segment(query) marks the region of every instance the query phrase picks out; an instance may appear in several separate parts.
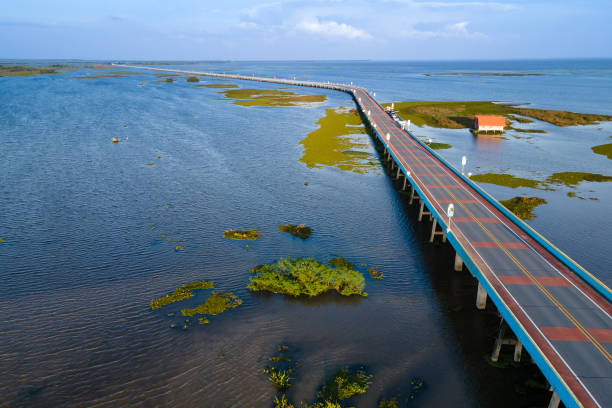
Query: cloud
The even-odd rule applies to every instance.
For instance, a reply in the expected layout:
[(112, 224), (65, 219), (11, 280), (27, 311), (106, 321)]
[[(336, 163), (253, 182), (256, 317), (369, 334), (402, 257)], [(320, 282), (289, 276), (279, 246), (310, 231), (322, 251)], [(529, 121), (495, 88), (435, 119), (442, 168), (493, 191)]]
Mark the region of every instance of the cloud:
[(340, 23), (331, 20), (325, 21), (320, 21), (317, 17), (303, 20), (296, 25), (296, 29), (315, 34), (330, 37), (338, 37), (352, 40), (359, 39), (372, 39), (371, 35), (365, 31), (344, 23)]
[(439, 8), (437, 9), (446, 8), (491, 8), (506, 11), (518, 9), (518, 5), (509, 3), (493, 2), (480, 2), (476, 1), (472, 2), (425, 1), (403, 0), (386, 0), (390, 2), (407, 4), (415, 7), (428, 8)]
[(404, 37), (419, 38), (423, 39), (428, 38), (448, 38), (452, 37), (473, 38), (488, 38), (485, 34), (477, 32), (470, 32), (468, 29), (469, 21), (462, 21), (455, 23), (446, 25), (442, 30), (419, 30), (412, 27), (402, 30), (399, 34)]

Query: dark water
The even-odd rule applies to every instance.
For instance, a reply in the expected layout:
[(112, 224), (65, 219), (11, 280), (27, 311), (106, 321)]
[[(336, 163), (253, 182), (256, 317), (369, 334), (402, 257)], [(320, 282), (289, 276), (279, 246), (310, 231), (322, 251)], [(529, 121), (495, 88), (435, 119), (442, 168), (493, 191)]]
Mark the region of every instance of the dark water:
[[(545, 406), (547, 393), (521, 394), (525, 379), (538, 378), (533, 369), (495, 369), (484, 361), (491, 349), (497, 321), (494, 310), (474, 311), (475, 284), (467, 272), (452, 273), (452, 251), (446, 246), (424, 244), (429, 225), (416, 223), (414, 213), (386, 175), (362, 175), (331, 169), (307, 169), (301, 162), (301, 141), (327, 109), (352, 104), (346, 95), (329, 92), (327, 103), (311, 108), (243, 108), (218, 99), (215, 89), (195, 88), (181, 80), (165, 85), (148, 73), (124, 78), (74, 79), (75, 71), (58, 75), (0, 79), (0, 239), (0, 311), (0, 406), (53, 406), (270, 406), (275, 391), (262, 371), (278, 343), (288, 343), (300, 365), (288, 395), (292, 400), (312, 402), (317, 389), (336, 368), (364, 364), (375, 377), (367, 394), (354, 400), (358, 407), (376, 406), (380, 397), (407, 396), (410, 380), (418, 376), (427, 384), (410, 406)], [(612, 62), (606, 61), (488, 63), (232, 63), (187, 65), (188, 69), (226, 71), (356, 82), (373, 90), (381, 102), (395, 100), (503, 100), (592, 113), (612, 113)], [(472, 170), (481, 165), (482, 172), (509, 169), (516, 174), (547, 176), (556, 171), (586, 171), (612, 175), (612, 160), (592, 154), (590, 146), (612, 142), (610, 123), (588, 127), (548, 128), (549, 134), (494, 143), (477, 143), (467, 132), (425, 129), (416, 132), (454, 145), (443, 154), (454, 162), (467, 153)], [(612, 183), (586, 183), (578, 188), (600, 201), (569, 198), (566, 190), (536, 193), (549, 201), (529, 223), (608, 284), (612, 283), (612, 255), (609, 250)], [(330, 295), (313, 301), (289, 300), (279, 296), (254, 296), (245, 290), (250, 267), (286, 256), (311, 256), (324, 261), (337, 254), (359, 264), (380, 266), (386, 277), (380, 282), (366, 277), (367, 298), (349, 300)], [(236, 292), (244, 305), (210, 320), (212, 324), (183, 331), (168, 328), (182, 319), (165, 315), (202, 302), (207, 294), (152, 312), (147, 303), (184, 283), (204, 279), (214, 281), (218, 289)], [(506, 70), (545, 72), (538, 77), (424, 77), (428, 72)], [(223, 230), (258, 228), (265, 237), (250, 244), (222, 239)], [(287, 223), (305, 223), (315, 230), (307, 242), (280, 233), (276, 226)], [(532, 190), (487, 186), (500, 200)], [(129, 142), (110, 143), (111, 137), (129, 138)], [(301, 89), (302, 94), (322, 91)]]

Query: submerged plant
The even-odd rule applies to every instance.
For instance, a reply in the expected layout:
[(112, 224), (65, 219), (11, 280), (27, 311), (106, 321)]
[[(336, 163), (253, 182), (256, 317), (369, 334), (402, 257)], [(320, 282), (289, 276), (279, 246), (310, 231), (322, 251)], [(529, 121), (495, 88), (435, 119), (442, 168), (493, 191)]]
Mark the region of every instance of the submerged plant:
[(372, 268), (368, 268), (368, 272), (369, 272), (371, 277), (378, 280), (383, 279), (384, 275), (378, 268), (370, 267)]
[(217, 315), (223, 313), (226, 309), (235, 308), (242, 304), (242, 300), (232, 293), (226, 292), (219, 293), (217, 292), (212, 292), (212, 293), (205, 303), (194, 308), (180, 310), (183, 316), (193, 316), (197, 314), (208, 315)]
[(330, 260), (327, 262), (332, 266), (333, 266), (337, 268), (347, 268), (352, 269), (355, 265), (344, 258), (342, 257), (338, 257)]
[(514, 198), (507, 200), (500, 201), (500, 203), (520, 218), (525, 219), (532, 219), (536, 216), (532, 212), (534, 208), (542, 204), (546, 204), (548, 202), (546, 200), (538, 197), (514, 197)]
[(292, 296), (305, 295), (311, 297), (333, 290), (344, 296), (358, 295), (368, 296), (363, 290), (365, 286), (364, 276), (358, 271), (345, 267), (333, 268), (310, 258), (281, 258), (277, 263), (265, 265), (251, 277), (247, 288), (252, 291), (264, 291)]
[(232, 229), (224, 231), (223, 237), (227, 239), (240, 240), (255, 240), (261, 237), (261, 235), (258, 230), (254, 229), (250, 230), (230, 230)]
[(371, 383), (372, 375), (368, 375), (362, 370), (358, 370), (352, 371), (347, 368), (342, 368), (333, 375), (317, 395), (317, 396), (325, 401), (330, 401), (335, 402), (344, 400), (350, 398), (355, 395), (365, 394), (368, 388)]
[(384, 399), (379, 402), (378, 408), (399, 408), (398, 400), (394, 397), (388, 399)]
[(278, 228), (281, 231), (303, 239), (307, 239), (311, 235), (312, 229), (311, 227), (308, 227), (303, 224), (297, 225), (290, 224), (282, 225), (278, 226)]
[(150, 305), (152, 309), (158, 309), (169, 304), (183, 300), (194, 296), (193, 290), (208, 289), (214, 288), (214, 283), (203, 280), (204, 281), (195, 282), (186, 284), (176, 289), (173, 293), (165, 295), (161, 298), (151, 301)]
[(276, 369), (275, 367), (271, 367), (264, 370), (264, 371), (268, 376), (269, 381), (279, 390), (285, 390), (291, 386), (290, 382), (293, 378), (291, 376), (292, 370), (291, 368), (285, 369)]
[(285, 393), (281, 394), (280, 398), (277, 396), (274, 397), (274, 408), (294, 408), (294, 405), (290, 404), (287, 399)]

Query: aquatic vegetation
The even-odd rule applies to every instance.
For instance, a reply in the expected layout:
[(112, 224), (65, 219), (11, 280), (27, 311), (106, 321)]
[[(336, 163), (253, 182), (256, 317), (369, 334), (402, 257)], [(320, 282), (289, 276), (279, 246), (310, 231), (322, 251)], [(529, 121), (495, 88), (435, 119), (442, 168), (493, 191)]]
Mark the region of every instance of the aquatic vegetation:
[(302, 95), (289, 91), (257, 89), (230, 89), (232, 90), (220, 91), (219, 93), (224, 95), (226, 100), (235, 100), (231, 103), (238, 105), (247, 107), (254, 106), (281, 107), (290, 107), (303, 106), (308, 104), (324, 102), (327, 98), (325, 95)]
[(195, 85), (196, 87), (211, 88), (238, 88), (240, 87), (236, 84), (201, 84), (199, 85)]
[(372, 375), (367, 375), (364, 371), (360, 369), (352, 371), (347, 368), (342, 368), (333, 375), (323, 387), (321, 391), (317, 393), (317, 397), (322, 399), (325, 401), (336, 402), (344, 400), (356, 395), (365, 394), (368, 388), (371, 383)]
[(315, 123), (320, 127), (309, 134), (298, 143), (305, 149), (299, 161), (303, 163), (309, 168), (321, 168), (325, 166), (333, 167), (346, 171), (350, 171), (361, 174), (372, 173), (380, 174), (380, 168), (377, 158), (372, 152), (360, 116), (356, 111), (341, 107), (336, 109), (326, 109), (326, 114)]
[(524, 124), (531, 123), (535, 122), (533, 120), (528, 118), (510, 114), (507, 114), (506, 116), (509, 120), (518, 122), (519, 123)]
[(411, 380), (410, 384), (411, 388), (411, 392), (408, 398), (408, 400), (413, 400), (416, 398), (417, 394), (420, 390), (422, 390), (425, 385), (424, 381), (418, 378), (415, 378)]
[(175, 250), (178, 251), (184, 250), (184, 247), (182, 246), (177, 246), (176, 245)]
[(435, 150), (439, 150), (452, 148), (452, 145), (444, 143), (432, 142), (425, 142), (426, 145)]
[(544, 134), (548, 132), (544, 130), (534, 129), (516, 128), (509, 126), (505, 128), (508, 130), (512, 130), (516, 132), (525, 133), (531, 133)]
[(399, 408), (399, 404), (396, 398), (392, 397), (388, 399), (384, 399), (379, 402), (378, 408)]
[(261, 237), (261, 235), (258, 230), (254, 229), (250, 230), (230, 230), (232, 229), (224, 231), (223, 237), (227, 239), (240, 240), (255, 240)]
[(186, 81), (189, 82), (195, 83), (199, 82), (199, 78), (195, 76), (190, 76), (186, 78)]
[(73, 78), (80, 79), (91, 79), (108, 78), (112, 78), (125, 77), (128, 75), (140, 75), (142, 74), (137, 72), (117, 71), (109, 71), (112, 73), (104, 74), (93, 75), (79, 76)]
[(186, 284), (176, 289), (173, 293), (166, 295), (161, 298), (151, 301), (150, 305), (152, 309), (158, 309), (169, 304), (183, 300), (194, 296), (193, 290), (209, 289), (214, 288), (214, 283), (208, 281), (202, 280), (204, 281), (195, 282)]
[(0, 77), (17, 76), (32, 76), (44, 74), (55, 74), (59, 72), (54, 69), (47, 67), (38, 66), (18, 65), (0, 65)]
[(198, 319), (199, 324), (209, 324), (210, 322), (207, 318), (203, 317)]
[(280, 355), (282, 356), (274, 356), (269, 358), (268, 360), (271, 362), (275, 363), (280, 361), (291, 362), (291, 360), (289, 357)]
[(277, 347), (277, 351), (280, 352), (284, 352), (289, 350), (289, 346), (287, 345), (278, 345)]
[(110, 140), (114, 143), (119, 143), (120, 141), (120, 139), (115, 137), (114, 137)]
[(508, 174), (488, 173), (483, 174), (477, 174), (471, 176), (471, 180), (478, 182), (493, 184), (514, 188), (523, 187), (536, 188), (540, 185), (540, 181), (523, 178), (516, 177), (512, 175)]
[(590, 149), (592, 149), (594, 153), (606, 156), (610, 159), (612, 159), (612, 143), (608, 144), (606, 144), (595, 146)]
[[(516, 115), (524, 116), (544, 121), (559, 126), (585, 125), (596, 124), (602, 121), (612, 121), (612, 116), (592, 114), (575, 113), (565, 111), (525, 108), (510, 104), (501, 104), (488, 101), (454, 101), (450, 102), (428, 101), (418, 101), (416, 102), (395, 102), (394, 106), (402, 119), (409, 120), (417, 126), (427, 125), (431, 127), (452, 129), (469, 128), (473, 126), (474, 115), (479, 114), (502, 115), (511, 120), (517, 120)], [(382, 106), (390, 106), (389, 103)]]
[(0, 243), (4, 242), (5, 240), (2, 238), (0, 238)]
[(558, 173), (553, 173), (550, 177), (546, 178), (549, 183), (560, 184), (570, 187), (574, 187), (578, 184), (583, 181), (594, 182), (612, 182), (612, 176), (606, 176), (601, 174), (580, 172), (560, 172)]
[(532, 212), (534, 208), (542, 204), (546, 204), (548, 202), (546, 200), (538, 197), (522, 197), (518, 196), (508, 200), (503, 200), (499, 202), (520, 218), (523, 219), (532, 219), (536, 216)]
[(170, 83), (174, 82), (173, 78), (169, 77), (165, 78), (164, 82), (169, 83)]
[(242, 300), (235, 295), (229, 292), (223, 292), (219, 293), (213, 291), (205, 303), (194, 308), (180, 310), (183, 316), (193, 316), (197, 314), (208, 315), (217, 315), (223, 313), (226, 309), (235, 308), (242, 304)]
[(258, 265), (249, 269), (249, 273), (251, 273), (252, 274), (257, 272), (262, 269), (265, 265), (266, 264), (262, 264)]
[(155, 164), (153, 163), (149, 162), (144, 165), (148, 166), (152, 166)]
[(294, 405), (290, 404), (287, 399), (285, 394), (281, 394), (281, 397), (275, 396), (274, 399), (274, 408), (294, 408)]
[(292, 369), (288, 369), (284, 370), (282, 369), (278, 369), (271, 367), (263, 371), (268, 375), (269, 380), (277, 389), (281, 390), (285, 390), (291, 386), (290, 382), (293, 378), (291, 377)]
[(342, 257), (338, 257), (331, 259), (327, 262), (332, 266), (338, 268), (347, 268), (352, 269), (355, 265), (344, 258)]
[(281, 231), (303, 239), (307, 239), (311, 235), (312, 229), (311, 227), (308, 227), (303, 224), (297, 225), (290, 224), (282, 225), (278, 226), (278, 228)]
[(367, 269), (371, 277), (378, 280), (383, 279), (384, 275), (378, 268), (377, 268), (372, 267)]
[(265, 265), (251, 277), (247, 288), (252, 291), (264, 291), (292, 296), (299, 296), (304, 295), (312, 297), (334, 290), (344, 296), (358, 295), (368, 296), (363, 290), (365, 286), (365, 279), (360, 272), (345, 267), (333, 268), (309, 258), (281, 258), (277, 263)]

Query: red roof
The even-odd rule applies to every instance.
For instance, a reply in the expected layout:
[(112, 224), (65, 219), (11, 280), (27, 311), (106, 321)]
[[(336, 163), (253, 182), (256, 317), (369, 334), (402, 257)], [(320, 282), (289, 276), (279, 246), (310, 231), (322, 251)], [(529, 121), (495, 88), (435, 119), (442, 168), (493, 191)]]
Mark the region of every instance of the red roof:
[(506, 120), (503, 116), (489, 115), (475, 115), (475, 119), (478, 126), (505, 126), (506, 124)]

